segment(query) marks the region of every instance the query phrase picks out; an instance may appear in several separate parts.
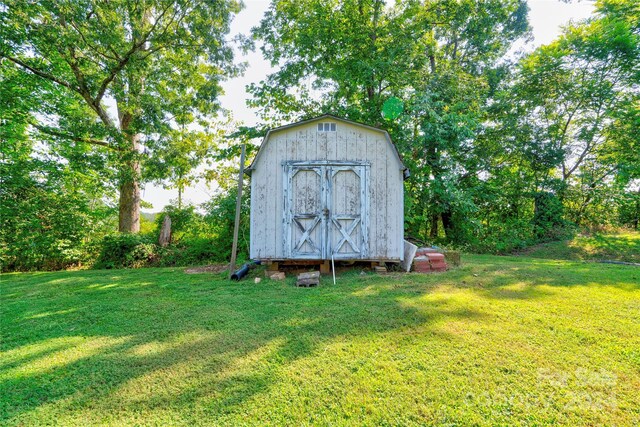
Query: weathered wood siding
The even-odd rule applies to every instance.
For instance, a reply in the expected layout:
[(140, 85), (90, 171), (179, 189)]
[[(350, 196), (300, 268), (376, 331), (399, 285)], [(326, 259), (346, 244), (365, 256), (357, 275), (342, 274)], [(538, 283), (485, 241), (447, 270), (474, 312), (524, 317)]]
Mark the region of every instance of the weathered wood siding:
[[(251, 208), (250, 257), (256, 259), (285, 259), (283, 222), (284, 200), (283, 161), (312, 161), (317, 160), (370, 162), (367, 192), (370, 205), (368, 211), (368, 260), (400, 260), (403, 256), (403, 179), (402, 166), (384, 132), (349, 123), (322, 118), (318, 120), (271, 132), (255, 162), (251, 177)], [(336, 132), (318, 132), (317, 122), (336, 122)], [(356, 185), (346, 186), (354, 190)]]

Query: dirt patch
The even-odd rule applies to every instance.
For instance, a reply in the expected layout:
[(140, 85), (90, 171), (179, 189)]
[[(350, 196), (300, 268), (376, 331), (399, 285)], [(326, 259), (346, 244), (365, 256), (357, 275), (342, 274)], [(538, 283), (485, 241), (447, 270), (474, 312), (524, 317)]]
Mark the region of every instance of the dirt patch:
[(203, 266), (197, 267), (193, 267), (185, 269), (184, 272), (187, 274), (213, 273), (219, 273), (228, 269), (228, 264), (214, 264), (212, 265)]

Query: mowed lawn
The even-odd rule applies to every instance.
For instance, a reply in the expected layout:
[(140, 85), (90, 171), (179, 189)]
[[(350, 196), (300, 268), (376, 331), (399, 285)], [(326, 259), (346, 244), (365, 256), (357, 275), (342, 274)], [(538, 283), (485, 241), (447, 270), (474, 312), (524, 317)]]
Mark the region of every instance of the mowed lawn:
[(186, 275), (182, 269), (113, 270), (3, 275), (1, 287), (0, 424), (17, 425), (328, 425), (594, 425), (637, 426), (640, 422), (640, 277), (639, 267), (511, 257), (466, 256), (464, 267), (436, 275), (343, 273), (335, 286), (326, 277), (319, 288), (295, 288), (292, 280), (230, 283), (221, 275)]
[(640, 264), (640, 232), (628, 231), (614, 234), (605, 234), (579, 235), (570, 240), (553, 242), (534, 246), (523, 251), (524, 255), (537, 258), (577, 260), (590, 261), (617, 261), (635, 263)]

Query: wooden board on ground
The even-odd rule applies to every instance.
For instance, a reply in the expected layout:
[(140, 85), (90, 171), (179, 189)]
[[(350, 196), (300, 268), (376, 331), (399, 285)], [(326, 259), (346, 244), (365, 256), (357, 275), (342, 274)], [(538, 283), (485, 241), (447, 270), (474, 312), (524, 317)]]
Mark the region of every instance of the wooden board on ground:
[(298, 275), (296, 285), (303, 287), (316, 286), (319, 284), (320, 276), (320, 272), (316, 271), (311, 272), (305, 272)]
[(219, 273), (228, 269), (228, 264), (213, 264), (215, 265), (210, 265), (198, 267), (193, 267), (185, 269), (183, 273), (189, 274), (212, 273)]
[(284, 272), (276, 271), (271, 271), (267, 270), (266, 272), (265, 270), (265, 276), (272, 280), (284, 280), (285, 278), (286, 277)]
[(296, 285), (300, 287), (305, 287), (316, 286), (319, 284), (319, 280), (317, 279), (299, 279), (298, 281), (297, 279)]

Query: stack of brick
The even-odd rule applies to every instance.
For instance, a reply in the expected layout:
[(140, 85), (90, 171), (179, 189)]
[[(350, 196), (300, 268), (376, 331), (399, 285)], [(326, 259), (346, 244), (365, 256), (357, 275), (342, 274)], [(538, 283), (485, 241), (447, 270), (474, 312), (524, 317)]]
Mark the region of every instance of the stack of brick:
[(419, 256), (414, 258), (413, 263), (413, 270), (416, 272), (425, 273), (429, 273), (431, 272), (431, 268), (429, 260), (426, 256)]
[(413, 262), (414, 266), (414, 271), (424, 273), (439, 272), (446, 271), (448, 266), (447, 265), (444, 254), (440, 253), (435, 249), (431, 248), (419, 248), (417, 251)]
[(429, 247), (421, 247), (416, 250), (416, 256), (426, 256), (426, 254), (436, 253), (440, 253), (437, 249)]

